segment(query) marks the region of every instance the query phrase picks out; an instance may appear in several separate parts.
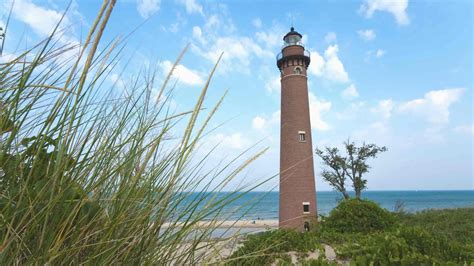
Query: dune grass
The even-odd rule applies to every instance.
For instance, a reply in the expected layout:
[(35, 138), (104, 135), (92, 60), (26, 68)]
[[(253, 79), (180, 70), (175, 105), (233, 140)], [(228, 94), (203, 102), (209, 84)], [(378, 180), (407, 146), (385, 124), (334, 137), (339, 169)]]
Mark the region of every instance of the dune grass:
[[(218, 192), (264, 151), (260, 151), (237, 164), (237, 160), (214, 171), (203, 171), (206, 160), (212, 151), (199, 158), (194, 157), (198, 144), (206, 132), (207, 126), (223, 99), (203, 113), (205, 97), (218, 62), (210, 74), (193, 109), (182, 113), (171, 113), (169, 101), (173, 87), (168, 84), (172, 73), (185, 51), (178, 58), (163, 84), (156, 84), (156, 74), (153, 69), (138, 73), (123, 93), (117, 95), (115, 87), (106, 87), (108, 77), (120, 59), (121, 41), (102, 44), (101, 39), (115, 4), (115, 0), (105, 0), (84, 41), (78, 46), (63, 46), (58, 43), (59, 23), (49, 38), (9, 62), (0, 65), (0, 265), (19, 264), (145, 264), (194, 263), (208, 260), (212, 255), (205, 251), (215, 244), (209, 236), (223, 218), (222, 208), (252, 187), (218, 197), (208, 192)], [(204, 219), (212, 222), (205, 228), (196, 229), (196, 224)], [(68, 57), (71, 51), (80, 51)], [(221, 182), (211, 182), (217, 177)]]

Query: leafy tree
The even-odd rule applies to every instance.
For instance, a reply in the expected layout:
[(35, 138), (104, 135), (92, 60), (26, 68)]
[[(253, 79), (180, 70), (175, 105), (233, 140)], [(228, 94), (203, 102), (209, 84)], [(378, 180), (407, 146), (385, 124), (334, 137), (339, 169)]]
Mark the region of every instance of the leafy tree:
[(333, 188), (342, 193), (345, 199), (349, 199), (350, 198), (345, 187), (346, 177), (346, 159), (339, 154), (339, 150), (336, 148), (326, 147), (324, 151), (316, 148), (316, 154), (322, 159), (324, 164), (332, 169), (330, 170), (324, 169), (321, 174), (325, 181), (329, 182), (329, 183)]
[(371, 158), (376, 158), (379, 153), (387, 151), (385, 146), (380, 147), (375, 144), (367, 144), (364, 142), (359, 148), (355, 143), (348, 140), (344, 144), (346, 155), (344, 156), (340, 154), (338, 148), (326, 147), (324, 150), (316, 149), (316, 153), (329, 168), (322, 171), (321, 175), (333, 188), (342, 193), (345, 199), (350, 198), (344, 185), (348, 177), (351, 181), (355, 192), (355, 198), (360, 199), (361, 193), (367, 186), (367, 180), (363, 178), (363, 175), (369, 171), (370, 167), (366, 161)]

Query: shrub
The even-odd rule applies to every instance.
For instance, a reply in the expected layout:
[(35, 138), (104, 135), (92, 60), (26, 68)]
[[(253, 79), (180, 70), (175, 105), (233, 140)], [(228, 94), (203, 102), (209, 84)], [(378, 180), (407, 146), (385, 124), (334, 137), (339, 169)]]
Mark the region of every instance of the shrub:
[(402, 224), (409, 226), (421, 226), (428, 231), (445, 237), (449, 239), (457, 241), (464, 244), (474, 244), (474, 208), (460, 208), (456, 209), (427, 210), (416, 213), (408, 214), (398, 214), (398, 217)]
[(354, 265), (396, 265), (451, 264), (451, 265), (468, 264), (474, 261), (474, 250), (439, 236), (434, 235), (423, 229), (418, 227), (401, 227), (395, 230), (387, 232), (378, 232), (365, 235), (361, 235), (357, 242), (348, 242), (342, 245), (338, 249), (338, 255), (345, 258), (350, 258)]
[(285, 253), (291, 251), (306, 252), (321, 248), (319, 237), (314, 232), (307, 233), (303, 233), (292, 230), (278, 229), (247, 236), (242, 247), (235, 251), (230, 258), (229, 265), (267, 265), (279, 258), (282, 263), (287, 261), (288, 255)]
[(393, 214), (382, 208), (374, 202), (366, 200), (352, 199), (342, 201), (337, 207), (332, 210), (324, 222), (324, 227), (330, 230), (343, 233), (369, 232), (387, 229), (391, 227), (395, 224), (396, 220)]

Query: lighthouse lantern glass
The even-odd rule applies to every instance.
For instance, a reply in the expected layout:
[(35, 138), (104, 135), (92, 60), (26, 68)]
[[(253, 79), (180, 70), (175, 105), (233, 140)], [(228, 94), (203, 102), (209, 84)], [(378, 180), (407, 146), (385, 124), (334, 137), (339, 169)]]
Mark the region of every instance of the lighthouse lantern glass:
[(301, 39), (301, 37), (297, 35), (290, 35), (286, 37), (286, 41), (285, 39), (287, 45), (295, 45), (299, 43)]

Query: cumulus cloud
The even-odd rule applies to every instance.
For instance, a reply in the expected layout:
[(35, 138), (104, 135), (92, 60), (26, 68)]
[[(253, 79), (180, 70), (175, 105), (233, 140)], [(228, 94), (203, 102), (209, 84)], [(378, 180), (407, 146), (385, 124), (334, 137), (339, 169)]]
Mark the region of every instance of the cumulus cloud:
[(331, 81), (344, 83), (349, 81), (349, 76), (345, 69), (343, 64), (339, 58), (338, 53), (339, 49), (337, 44), (329, 46), (324, 53), (324, 59), (320, 54), (315, 51), (311, 52), (311, 63), (309, 67), (309, 72), (315, 76), (324, 78)]
[(250, 72), (250, 65), (251, 61), (254, 56), (261, 58), (273, 58), (273, 53), (264, 49), (256, 43), (253, 39), (247, 37), (229, 36), (227, 37), (220, 37), (214, 40), (212, 45), (204, 50), (198, 47), (194, 47), (194, 50), (200, 55), (214, 63), (215, 63), (221, 54), (225, 49), (219, 70), (223, 72), (231, 71), (240, 71), (246, 73)]
[[(12, 13), (15, 18), (23, 22), (32, 28), (32, 29), (38, 36), (42, 37), (46, 36), (50, 34), (61, 19), (63, 15), (62, 12), (40, 6), (35, 4), (29, 0), (20, 0), (14, 2)], [(70, 25), (69, 17), (64, 17), (61, 25)], [(10, 7), (10, 3), (5, 2), (4, 7), (8, 10)]]
[(266, 115), (260, 115), (253, 118), (252, 123), (252, 128), (261, 131), (270, 129), (273, 126), (279, 124), (280, 120), (280, 110), (277, 111), (276, 111), (269, 117)]
[(342, 91), (342, 97), (346, 99), (353, 99), (358, 97), (359, 95), (357, 89), (354, 84), (350, 84), (346, 89)]
[(378, 102), (377, 106), (371, 109), (372, 112), (380, 115), (385, 119), (387, 119), (391, 117), (393, 108), (394, 108), (394, 104), (392, 99), (386, 99)]
[(453, 88), (449, 89), (437, 90), (430, 91), (424, 95), (424, 98), (417, 99), (401, 103), (399, 106), (398, 110), (403, 113), (411, 113), (422, 117), (432, 124), (441, 125), (449, 122), (449, 117), (450, 113), (449, 108), (452, 104), (459, 100), (464, 90), (463, 88)]
[(194, 0), (178, 0), (177, 2), (185, 7), (187, 13), (190, 14), (197, 13), (203, 15), (203, 9), (202, 5), (201, 5)]
[[(63, 18), (64, 11), (56, 8), (46, 7), (34, 3), (30, 0), (18, 0), (13, 3), (12, 16), (16, 19), (26, 24), (38, 37), (43, 38), (50, 35), (56, 26), (61, 22), (59, 29), (60, 31), (67, 27), (67, 30), (62, 32), (53, 37), (54, 41), (61, 45), (70, 48), (59, 55), (63, 62), (67, 61), (77, 55), (81, 47), (78, 39), (75, 34), (74, 28), (75, 20), (78, 16), (80, 21), (83, 17), (77, 10), (77, 5), (73, 4), (68, 13)], [(2, 9), (9, 10), (11, 6), (11, 1), (0, 1), (0, 10)], [(82, 64), (83, 60), (79, 63)]]
[(280, 76), (273, 76), (268, 79), (265, 84), (265, 88), (269, 93), (273, 93), (281, 91), (280, 90), (281, 85), (280, 82)]
[(370, 41), (374, 40), (376, 36), (375, 32), (371, 29), (367, 29), (365, 30), (358, 30), (357, 32), (360, 38), (361, 38), (366, 41)]
[(366, 0), (360, 7), (359, 11), (366, 17), (371, 18), (376, 11), (383, 11), (391, 13), (395, 18), (396, 22), (400, 25), (408, 25), (410, 21), (408, 16), (406, 12), (408, 5), (408, 0)]
[(329, 32), (325, 35), (324, 40), (328, 43), (332, 43), (336, 41), (337, 39), (336, 33), (332, 32)]
[(256, 116), (252, 121), (252, 127), (255, 129), (260, 130), (264, 129), (267, 122), (266, 119), (260, 116)]
[[(268, 49), (267, 45), (277, 42), (276, 38), (271, 35), (262, 33), (258, 35), (259, 40), (255, 41), (255, 38), (239, 35), (235, 33), (236, 29), (231, 19), (231, 16), (227, 14), (226, 8), (222, 8), (219, 13), (206, 16), (204, 25), (198, 29), (193, 30), (193, 36), (198, 42), (192, 44), (191, 48), (194, 53), (214, 64), (223, 52), (223, 56), (217, 72), (224, 73), (231, 70), (245, 73), (249, 73), (252, 60), (256, 58), (274, 59), (274, 53)], [(207, 43), (202, 41), (204, 37)], [(266, 44), (262, 45), (263, 41)]]
[[(177, 66), (176, 67), (173, 72), (173, 76), (177, 77), (178, 79), (179, 80), (185, 84), (190, 85), (200, 85), (204, 83), (204, 81), (199, 74), (195, 71), (188, 68), (181, 64)], [(164, 75), (167, 75), (171, 69), (173, 65), (173, 63), (167, 60), (160, 63), (160, 66)]]
[(248, 147), (250, 144), (250, 140), (243, 136), (241, 132), (237, 132), (229, 135), (222, 134), (218, 134), (212, 139), (216, 140), (216, 142), (220, 143), (221, 147), (235, 149), (239, 150)]
[(149, 18), (152, 15), (159, 10), (160, 6), (160, 0), (137, 0), (137, 10), (141, 17), (142, 17), (145, 19)]
[(266, 31), (259, 31), (261, 32), (257, 32), (255, 36), (256, 36), (257, 41), (258, 41), (267, 47), (274, 48), (272, 47), (276, 47), (280, 45), (282, 41), (281, 37), (281, 33), (280, 33), (276, 31), (270, 31), (264, 32)]
[(323, 113), (327, 112), (331, 109), (332, 103), (328, 101), (323, 100), (319, 100), (314, 94), (310, 92), (309, 95), (310, 118), (312, 128), (319, 131), (326, 131), (330, 129), (330, 125), (325, 121), (324, 121), (322, 117)]

